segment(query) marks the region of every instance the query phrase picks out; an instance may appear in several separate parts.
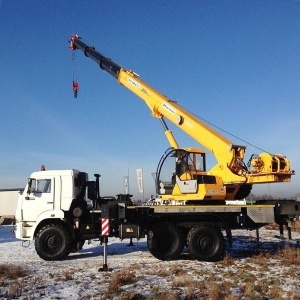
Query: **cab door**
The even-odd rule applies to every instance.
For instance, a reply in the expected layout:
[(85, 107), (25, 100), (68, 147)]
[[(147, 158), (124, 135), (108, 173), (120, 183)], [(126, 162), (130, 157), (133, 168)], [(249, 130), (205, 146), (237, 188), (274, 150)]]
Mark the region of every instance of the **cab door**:
[(22, 204), (22, 211), (23, 221), (35, 221), (41, 213), (46, 211), (50, 211), (54, 209), (54, 178), (44, 178), (36, 179), (30, 178), (28, 182), (27, 188), (24, 192)]
[(197, 191), (197, 181), (194, 177), (191, 171), (196, 171), (196, 169), (193, 160), (191, 159), (192, 153), (185, 152), (184, 154), (180, 153), (179, 154), (180, 156), (176, 158), (175, 179), (175, 180), (180, 192), (179, 194), (183, 194), (196, 193)]
[(197, 193), (197, 181), (196, 176), (193, 175), (197, 172), (195, 163), (192, 157), (195, 156), (194, 153), (191, 153), (183, 149), (171, 149), (170, 151), (165, 153), (160, 162), (158, 168), (156, 183), (158, 188), (158, 194), (163, 195), (180, 195), (192, 193)]

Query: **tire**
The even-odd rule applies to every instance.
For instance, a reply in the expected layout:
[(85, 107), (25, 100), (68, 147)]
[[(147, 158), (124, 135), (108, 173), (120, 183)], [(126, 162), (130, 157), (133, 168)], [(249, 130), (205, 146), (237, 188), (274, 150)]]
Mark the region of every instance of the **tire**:
[(173, 260), (177, 259), (182, 252), (184, 247), (185, 241), (183, 234), (179, 227), (173, 224), (169, 223), (162, 223), (154, 226), (152, 230), (149, 231), (147, 238), (148, 249), (153, 256), (160, 260)]
[(70, 232), (66, 228), (61, 225), (57, 224), (49, 224), (44, 227), (38, 232), (35, 244), (35, 248), (37, 253), (43, 260), (50, 261), (61, 260), (68, 256), (71, 250), (72, 240)]
[(220, 260), (224, 257), (225, 253), (225, 241), (223, 235), (219, 229), (214, 227), (193, 227), (189, 232), (187, 238), (187, 243), (190, 253), (192, 257), (198, 260), (211, 262)]
[(74, 241), (72, 241), (71, 252), (71, 253), (75, 253), (81, 250), (82, 250), (83, 247), (85, 243), (85, 240), (82, 240), (78, 242)]

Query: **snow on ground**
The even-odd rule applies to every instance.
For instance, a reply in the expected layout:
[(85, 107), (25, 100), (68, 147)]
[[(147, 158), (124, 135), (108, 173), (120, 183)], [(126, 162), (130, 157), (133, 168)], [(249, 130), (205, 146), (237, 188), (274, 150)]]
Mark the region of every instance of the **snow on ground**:
[[(173, 261), (160, 261), (156, 259), (148, 252), (146, 240), (133, 241), (134, 246), (128, 246), (129, 241), (110, 238), (108, 249), (108, 266), (110, 270), (105, 272), (98, 272), (103, 265), (103, 248), (97, 240), (85, 245), (82, 251), (71, 254), (65, 261), (47, 262), (39, 258), (34, 249), (34, 243), (22, 246), (22, 242), (15, 239), (12, 226), (0, 226), (0, 299), (133, 299), (213, 299), (300, 299), (300, 266), (299, 253), (300, 233), (293, 233), (293, 242), (279, 240), (274, 237), (277, 231), (264, 229), (260, 229), (260, 245), (257, 247), (255, 231), (238, 230), (233, 232), (233, 247), (227, 247), (227, 255), (223, 261), (213, 263), (190, 260), (188, 254), (183, 254), (179, 260)], [(15, 266), (26, 270), (26, 274), (9, 278), (1, 271), (6, 265), (11, 271)], [(278, 249), (286, 245), (294, 245), (298, 245), (289, 256), (283, 252), (278, 253)], [(298, 252), (298, 259), (294, 257)]]

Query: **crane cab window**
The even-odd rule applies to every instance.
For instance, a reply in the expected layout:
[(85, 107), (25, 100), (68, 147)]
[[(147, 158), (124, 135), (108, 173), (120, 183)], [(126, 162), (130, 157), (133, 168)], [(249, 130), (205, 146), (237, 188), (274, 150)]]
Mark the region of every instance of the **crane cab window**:
[(178, 151), (179, 155), (176, 159), (176, 175), (180, 177), (183, 174), (187, 174), (190, 172), (197, 173), (198, 171), (203, 172), (205, 171), (204, 156), (202, 153), (188, 152), (184, 152), (184, 154)]
[(193, 156), (192, 161), (193, 161), (197, 171), (201, 171), (204, 172), (205, 170), (205, 165), (204, 154), (200, 153), (191, 153), (189, 154)]
[(176, 183), (176, 178), (180, 180), (192, 180), (196, 179), (198, 174), (205, 172), (205, 154), (200, 152), (189, 152), (183, 149), (173, 149), (166, 153), (162, 158), (158, 167), (157, 178), (156, 186), (158, 187), (158, 194), (172, 194), (172, 192)]

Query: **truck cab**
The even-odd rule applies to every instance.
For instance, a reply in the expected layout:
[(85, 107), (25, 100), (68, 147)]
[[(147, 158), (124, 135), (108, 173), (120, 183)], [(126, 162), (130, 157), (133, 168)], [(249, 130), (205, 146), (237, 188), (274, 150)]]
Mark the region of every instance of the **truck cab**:
[(87, 174), (76, 170), (52, 170), (50, 171), (41, 171), (32, 173), (25, 188), (24, 193), (19, 196), (16, 214), (16, 226), (17, 224), (16, 234), (17, 238), (31, 240), (37, 227), (42, 220), (49, 219), (65, 218), (65, 212), (68, 212), (73, 202), (82, 202), (83, 205), (85, 201), (81, 192), (86, 185), (87, 179)]
[[(16, 212), (16, 238), (23, 240), (32, 240), (44, 232), (47, 228), (54, 227), (63, 237), (63, 239), (68, 241), (68, 249), (64, 254), (68, 255), (71, 249), (71, 245), (75, 245), (79, 241), (76, 237), (76, 231), (72, 230), (68, 231), (68, 227), (79, 227), (82, 218), (88, 214), (88, 208), (86, 196), (86, 188), (89, 182), (87, 173), (72, 169), (70, 170), (62, 170), (40, 171), (32, 173), (29, 178), (23, 194), (19, 196)], [(51, 242), (53, 247), (53, 243), (57, 243), (57, 234), (54, 233)], [(73, 231), (73, 236), (68, 233)], [(64, 235), (68, 235), (67, 240)], [(48, 247), (52, 247), (49, 243)], [(47, 241), (50, 243), (50, 239)]]

